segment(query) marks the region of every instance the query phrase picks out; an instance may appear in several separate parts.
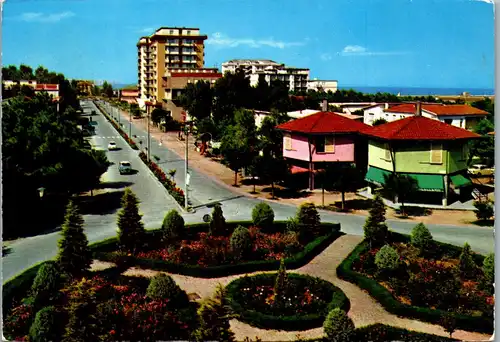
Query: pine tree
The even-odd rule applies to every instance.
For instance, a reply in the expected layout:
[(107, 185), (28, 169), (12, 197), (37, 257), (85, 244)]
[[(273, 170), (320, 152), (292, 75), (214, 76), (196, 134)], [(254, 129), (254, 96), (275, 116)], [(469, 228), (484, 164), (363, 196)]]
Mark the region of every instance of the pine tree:
[(283, 297), (286, 291), (288, 283), (288, 279), (285, 266), (285, 262), (283, 258), (282, 258), (280, 262), (280, 267), (276, 277), (274, 289), (274, 304), (279, 306), (282, 302), (283, 301)]
[(226, 221), (223, 215), (223, 212), (221, 207), (220, 204), (215, 204), (215, 205), (212, 212), (212, 217), (209, 226), (210, 234), (214, 235), (215, 236), (219, 236), (223, 235), (227, 232)]
[(381, 197), (377, 194), (372, 202), (372, 207), (369, 212), (369, 216), (367, 219), (363, 228), (365, 238), (370, 242), (370, 248), (373, 248), (374, 246), (384, 244), (387, 238), (388, 234), (388, 228), (385, 223), (386, 217), (385, 218), (386, 209)]
[(121, 247), (130, 252), (135, 253), (139, 248), (143, 246), (145, 234), (143, 222), (141, 221), (142, 215), (139, 214), (138, 200), (135, 194), (131, 190), (130, 188), (126, 188), (122, 200), (122, 208), (118, 214), (118, 229), (119, 227), (118, 237)]
[(466, 242), (464, 245), (463, 249), (459, 257), (459, 270), (462, 277), (469, 279), (474, 277), (476, 273), (477, 269), (477, 266), (474, 261), (471, 250), (470, 245)]
[(92, 254), (88, 245), (88, 241), (83, 228), (84, 220), (77, 207), (71, 200), (67, 206), (64, 224), (63, 224), (61, 233), (62, 237), (58, 242), (59, 248), (59, 252), (57, 257), (57, 261), (62, 271), (73, 277), (79, 277), (85, 274), (90, 268), (92, 261)]
[(203, 301), (198, 311), (199, 326), (194, 335), (197, 341), (219, 341), (230, 342), (235, 341), (234, 334), (230, 329), (229, 319), (236, 316), (232, 314), (230, 308), (225, 303), (226, 290), (219, 283), (213, 297)]

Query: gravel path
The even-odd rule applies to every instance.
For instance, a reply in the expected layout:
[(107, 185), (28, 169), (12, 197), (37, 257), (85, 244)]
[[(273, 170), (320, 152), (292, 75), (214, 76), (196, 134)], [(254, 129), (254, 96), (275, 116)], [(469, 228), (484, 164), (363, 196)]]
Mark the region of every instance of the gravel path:
[[(355, 285), (337, 278), (336, 268), (363, 238), (355, 235), (344, 235), (339, 238), (308, 264), (292, 272), (319, 277), (328, 281), (339, 287), (350, 300), (351, 306), (348, 314), (353, 321), (356, 327), (377, 323), (381, 323), (398, 327), (444, 336), (449, 336), (441, 326), (431, 324), (409, 319), (401, 318), (389, 313), (367, 293)], [(298, 336), (305, 338), (316, 338), (323, 335), (323, 329), (319, 328), (303, 331), (289, 331), (267, 330), (256, 328), (234, 319), (231, 322), (231, 327), (238, 341), (242, 341), (246, 337), (254, 338), (257, 336), (264, 341), (295, 341)], [(219, 278), (207, 279), (171, 274), (172, 278), (189, 294), (196, 294), (203, 299), (212, 295), (218, 282), (224, 285), (243, 275), (237, 275)], [(458, 330), (452, 336), (467, 341), (482, 341), (491, 339), (489, 335)], [(159, 273), (158, 271), (130, 268), (123, 275), (139, 275), (151, 277)], [(92, 267), (106, 267), (104, 263), (96, 262)], [(256, 274), (261, 272), (250, 273)]]

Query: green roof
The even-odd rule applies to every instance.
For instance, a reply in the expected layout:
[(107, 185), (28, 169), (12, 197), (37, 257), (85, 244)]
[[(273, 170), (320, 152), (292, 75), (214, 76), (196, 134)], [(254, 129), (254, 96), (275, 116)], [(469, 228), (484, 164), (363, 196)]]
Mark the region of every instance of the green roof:
[[(401, 173), (411, 177), (417, 180), (417, 183), (420, 191), (431, 191), (444, 192), (444, 183), (442, 175), (423, 174), (405, 173)], [(365, 178), (366, 181), (380, 185), (384, 185), (384, 175), (388, 176), (392, 173), (389, 171), (370, 166), (366, 175)]]
[(460, 187), (472, 184), (471, 180), (460, 174), (456, 174), (458, 175), (453, 175), (450, 177), (451, 181), (457, 188)]

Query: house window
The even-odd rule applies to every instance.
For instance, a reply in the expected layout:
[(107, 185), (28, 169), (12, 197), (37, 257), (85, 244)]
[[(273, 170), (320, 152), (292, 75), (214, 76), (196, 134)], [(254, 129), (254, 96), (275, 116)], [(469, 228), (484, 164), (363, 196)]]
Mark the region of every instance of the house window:
[(330, 153), (334, 153), (335, 151), (335, 140), (334, 136), (326, 136), (325, 139), (325, 152)]
[(324, 153), (325, 151), (325, 137), (321, 136), (316, 138), (315, 149), (316, 149), (316, 153)]
[(391, 154), (390, 147), (388, 143), (385, 143), (383, 149), (384, 147), (384, 150), (385, 154), (384, 159), (390, 161), (391, 159)]
[(284, 146), (285, 150), (292, 150), (292, 140), (290, 134), (284, 134)]
[(442, 162), (442, 148), (443, 148), (442, 144), (436, 143), (431, 143), (430, 146), (430, 162), (434, 164), (441, 164)]

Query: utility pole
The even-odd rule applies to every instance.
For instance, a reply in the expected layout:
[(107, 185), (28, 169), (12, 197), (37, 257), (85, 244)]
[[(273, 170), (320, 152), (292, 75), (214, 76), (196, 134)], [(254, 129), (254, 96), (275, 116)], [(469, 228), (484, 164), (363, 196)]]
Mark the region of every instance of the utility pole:
[(189, 181), (188, 162), (188, 140), (189, 132), (187, 123), (185, 120), (185, 208), (187, 211), (188, 205), (188, 193)]
[(129, 138), (132, 139), (132, 112), (130, 108), (129, 111), (130, 116), (129, 123)]
[(148, 161), (150, 161), (150, 106), (147, 106), (147, 126), (148, 130), (147, 132), (148, 136), (147, 147), (148, 152), (147, 157), (148, 157)]

